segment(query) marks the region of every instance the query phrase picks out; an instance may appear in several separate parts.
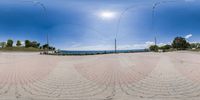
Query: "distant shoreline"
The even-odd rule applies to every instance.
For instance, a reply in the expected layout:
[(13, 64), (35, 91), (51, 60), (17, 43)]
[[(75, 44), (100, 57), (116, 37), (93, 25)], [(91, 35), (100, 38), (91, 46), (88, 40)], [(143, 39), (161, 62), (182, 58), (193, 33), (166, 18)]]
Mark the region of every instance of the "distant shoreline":
[(136, 49), (134, 50), (117, 50), (117, 52), (116, 52), (113, 50), (91, 50), (85, 51), (87, 50), (83, 51), (77, 51), (65, 50), (61, 50), (55, 53), (51, 53), (48, 55), (55, 55), (70, 56), (74, 56), (72, 55), (77, 56), (92, 55), (98, 55), (107, 54), (122, 53), (130, 53), (145, 52), (149, 52), (149, 50), (143, 49)]

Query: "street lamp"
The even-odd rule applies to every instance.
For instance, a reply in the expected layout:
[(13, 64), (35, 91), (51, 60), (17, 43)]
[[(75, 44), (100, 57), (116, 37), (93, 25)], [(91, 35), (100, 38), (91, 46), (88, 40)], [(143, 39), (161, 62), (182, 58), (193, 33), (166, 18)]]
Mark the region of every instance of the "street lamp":
[(115, 40), (115, 53), (117, 53), (117, 37), (119, 33), (119, 29), (121, 22), (122, 18), (128, 10), (129, 10), (135, 7), (136, 6), (129, 6), (131, 7), (127, 7), (120, 15), (120, 16), (118, 20), (117, 27), (117, 31), (116, 32), (114, 42)]
[[(28, 2), (32, 3), (36, 5), (38, 5), (42, 8), (44, 12), (44, 16), (47, 17), (47, 15), (46, 8), (44, 4), (38, 1), (30, 0), (26, 0), (28, 1), (22, 1), (24, 2)], [(47, 48), (47, 55), (49, 52), (49, 36), (48, 32), (46, 36)]]
[[(154, 33), (155, 29), (154, 30), (155, 26), (154, 28), (155, 20), (154, 22), (155, 17), (154, 19), (155, 15), (155, 11), (156, 7), (160, 5), (161, 4), (169, 3), (173, 2), (177, 2), (175, 1), (159, 1), (161, 2), (157, 2), (153, 4), (152, 11), (152, 29)], [(154, 39), (155, 45), (157, 45), (157, 41), (156, 34), (155, 32), (155, 38)]]

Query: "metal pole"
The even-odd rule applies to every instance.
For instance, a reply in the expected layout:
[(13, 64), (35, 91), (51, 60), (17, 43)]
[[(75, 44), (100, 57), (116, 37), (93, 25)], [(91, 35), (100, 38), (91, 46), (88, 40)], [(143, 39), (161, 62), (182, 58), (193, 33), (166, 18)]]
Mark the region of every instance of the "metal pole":
[(47, 55), (49, 52), (49, 41), (48, 32), (47, 35)]
[(136, 6), (132, 6), (128, 7), (123, 11), (122, 12), (120, 15), (120, 16), (118, 20), (116, 32), (115, 36), (116, 34), (115, 39), (115, 53), (117, 53), (117, 37), (119, 33), (119, 30), (122, 18), (128, 10), (129, 10), (135, 7)]
[(117, 39), (115, 37), (115, 53), (117, 53)]
[[(47, 16), (46, 8), (44, 4), (38, 1), (30, 0), (26, 0), (22, 2), (28, 2), (38, 5), (44, 10), (45, 16), (46, 18)], [(47, 41), (47, 54), (49, 51), (49, 39), (48, 32), (46, 37), (47, 39), (46, 43)], [(44, 50), (45, 53), (45, 48), (43, 48)]]
[[(173, 0), (170, 1), (160, 1), (153, 4), (152, 11), (152, 31), (155, 32), (155, 26), (154, 27), (155, 21), (154, 23), (155, 19), (154, 16), (155, 18), (155, 11), (157, 7), (158, 6), (162, 4), (174, 2), (177, 2)], [(155, 45), (157, 45), (157, 43), (156, 32), (155, 35)]]

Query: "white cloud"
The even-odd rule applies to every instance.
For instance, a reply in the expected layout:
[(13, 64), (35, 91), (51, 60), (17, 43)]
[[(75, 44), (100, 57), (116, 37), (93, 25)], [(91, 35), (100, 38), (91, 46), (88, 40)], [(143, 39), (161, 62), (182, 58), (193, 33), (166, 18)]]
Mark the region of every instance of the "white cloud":
[(148, 41), (144, 43), (148, 46), (150, 46), (155, 44), (155, 43), (151, 41)]
[(194, 35), (191, 34), (189, 34), (184, 37), (187, 39), (188, 39)]

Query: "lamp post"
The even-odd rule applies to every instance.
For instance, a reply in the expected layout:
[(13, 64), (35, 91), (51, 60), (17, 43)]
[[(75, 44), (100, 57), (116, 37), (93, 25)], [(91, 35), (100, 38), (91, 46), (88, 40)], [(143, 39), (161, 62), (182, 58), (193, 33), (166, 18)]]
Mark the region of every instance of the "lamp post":
[(117, 53), (117, 37), (119, 33), (119, 29), (121, 22), (122, 18), (128, 10), (129, 10), (135, 7), (136, 6), (131, 6), (129, 7), (128, 7), (123, 11), (122, 12), (120, 15), (120, 16), (118, 20), (117, 27), (117, 31), (116, 32), (114, 42), (115, 40), (115, 53)]
[[(36, 5), (38, 5), (42, 8), (44, 12), (44, 16), (47, 17), (47, 15), (46, 8), (44, 4), (38, 1), (30, 0), (26, 0), (28, 1), (22, 1), (24, 2), (28, 2), (32, 3)], [(49, 51), (49, 34), (47, 32), (46, 36), (47, 50), (47, 55)], [(45, 49), (44, 50), (45, 52)]]
[[(152, 31), (155, 32), (155, 17), (154, 19), (155, 15), (155, 10), (157, 7), (158, 6), (161, 4), (169, 3), (173, 2), (177, 2), (173, 0), (171, 1), (162, 1), (154, 3), (152, 9)], [(154, 39), (155, 45), (157, 45), (157, 41), (156, 32), (155, 34), (155, 38)]]
[(117, 39), (115, 37), (115, 53), (117, 53)]

